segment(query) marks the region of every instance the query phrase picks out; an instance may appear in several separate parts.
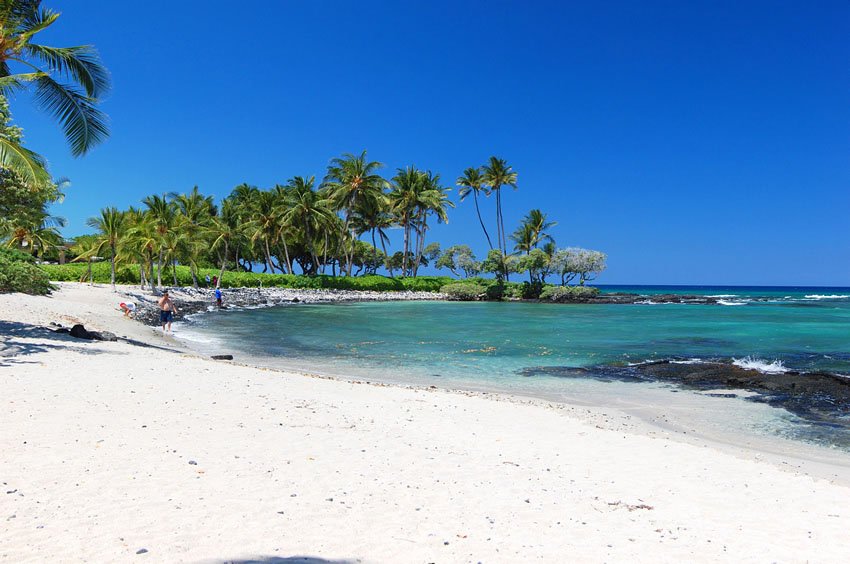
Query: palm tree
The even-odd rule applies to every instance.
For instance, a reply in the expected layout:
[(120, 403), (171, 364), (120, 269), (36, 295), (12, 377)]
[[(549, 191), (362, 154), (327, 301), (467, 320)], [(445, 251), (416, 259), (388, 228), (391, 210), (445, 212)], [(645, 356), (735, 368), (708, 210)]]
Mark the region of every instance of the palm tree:
[[(214, 249), (221, 245), (225, 246), (221, 255), (221, 267), (219, 275), (217, 279), (216, 287), (219, 288), (226, 266), (230, 244), (239, 238), (243, 235), (243, 230), (239, 215), (238, 208), (233, 199), (225, 199), (222, 203), (220, 215), (213, 217), (210, 223), (206, 229), (212, 240), (210, 248)], [(237, 253), (236, 263), (238, 269), (238, 255)]]
[[(502, 186), (510, 186), (517, 189), (517, 173), (513, 171), (511, 166), (503, 159), (491, 156), (488, 163), (482, 167), (484, 184), (496, 193), (497, 221), (497, 230), (499, 247), (502, 252), (503, 257), (507, 256), (506, 241), (502, 211), (501, 200), (501, 190)], [(507, 267), (505, 267), (505, 276), (507, 279)]]
[(50, 216), (45, 212), (38, 215), (35, 219), (24, 221), (17, 221), (12, 217), (11, 232), (7, 245), (10, 248), (17, 248), (21, 250), (27, 247), (33, 256), (41, 257), (47, 249), (58, 246), (62, 244), (62, 238), (58, 229), (66, 226), (66, 219), (58, 216)]
[(123, 233), (125, 214), (114, 207), (110, 207), (102, 209), (99, 217), (92, 217), (87, 220), (87, 225), (99, 231), (99, 235), (94, 253), (98, 254), (104, 246), (108, 245), (110, 250), (111, 276), (111, 282), (114, 292), (115, 288), (115, 265), (118, 242)]
[(511, 238), (517, 243), (516, 248), (529, 254), (532, 249), (537, 247), (542, 243), (551, 243), (555, 241), (546, 231), (558, 223), (553, 221), (548, 221), (547, 216), (540, 209), (533, 209), (524, 217), (518, 229), (512, 234)]
[[(41, 0), (0, 0), (0, 90), (5, 95), (33, 85), (35, 103), (59, 121), (74, 156), (82, 156), (108, 136), (107, 117), (97, 108), (97, 104), (110, 87), (109, 75), (93, 46), (51, 47), (34, 42), (34, 36), (48, 28), (57, 20), (60, 14), (40, 6)], [(14, 170), (29, 181), (39, 185), (47, 179), (43, 161), (34, 153), (12, 140), (2, 137), (0, 141), (0, 163)], [(20, 72), (13, 72), (10, 63), (20, 67)], [(69, 80), (69, 84), (59, 80)]]
[(157, 286), (162, 287), (161, 276), (161, 272), (165, 249), (164, 240), (166, 236), (174, 226), (177, 218), (176, 208), (172, 201), (174, 194), (161, 196), (157, 195), (152, 195), (143, 199), (143, 203), (148, 207), (147, 211), (155, 228), (158, 249), (157, 274)]
[(190, 268), (190, 273), (193, 283), (193, 287), (198, 288), (198, 282), (197, 271), (199, 258), (203, 251), (209, 249), (209, 245), (204, 245), (205, 228), (209, 225), (211, 219), (218, 213), (212, 196), (203, 196), (196, 185), (189, 194), (172, 195), (171, 200), (175, 205), (183, 220), (177, 225), (184, 236), (180, 248), (181, 254), (186, 258)]
[[(344, 215), (344, 231), (349, 234), (349, 248), (344, 250), (347, 276), (351, 276), (353, 262), (355, 235), (352, 231), (351, 220), (354, 213), (358, 208), (368, 204), (368, 200), (381, 198), (387, 185), (386, 181), (375, 172), (384, 165), (376, 161), (367, 161), (366, 157), (367, 153), (365, 149), (359, 156), (347, 153), (341, 157), (333, 159), (330, 164), (323, 184), (325, 190), (336, 211), (342, 211)], [(345, 237), (340, 237), (341, 243)]]
[(408, 166), (403, 169), (397, 169), (397, 173), (391, 180), (391, 190), (388, 196), (391, 210), (395, 217), (396, 221), (403, 229), (404, 236), (403, 241), (402, 276), (408, 276), (408, 260), (410, 253), (410, 233), (415, 221), (420, 202), (420, 195), (424, 188), (425, 174), (414, 166)]
[(413, 265), (413, 276), (416, 277), (421, 262), (425, 247), (425, 238), (428, 228), (427, 221), (430, 214), (436, 215), (438, 222), (448, 223), (447, 209), (455, 206), (448, 197), (449, 188), (440, 187), (440, 175), (428, 171), (423, 177), (423, 189), (419, 196), (417, 231), (417, 239), (416, 256)]
[[(358, 236), (368, 231), (371, 233), (371, 237), (373, 252), (373, 263), (378, 263), (377, 254), (378, 254), (376, 237), (380, 240), (382, 249), (385, 256), (387, 256), (386, 244), (390, 241), (386, 232), (394, 223), (392, 215), (388, 211), (388, 196), (384, 196), (380, 199), (375, 199), (371, 200), (357, 210), (353, 219), (354, 229)], [(391, 277), (393, 275), (391, 263), (387, 262), (386, 266)]]
[(480, 212), (478, 197), (480, 192), (483, 192), (485, 196), (489, 196), (490, 192), (484, 184), (484, 179), (480, 168), (469, 167), (464, 172), (462, 176), (457, 179), (456, 183), (459, 187), (459, 193), (461, 202), (471, 193), (473, 194), (475, 206), (478, 218), (483, 231), (488, 242), (489, 249), (493, 248), (491, 240), (487, 231)]
[(270, 242), (274, 241), (277, 231), (277, 197), (270, 191), (258, 191), (252, 201), (251, 218), (246, 224), (252, 242), (260, 242), (262, 246), (263, 257), (267, 269), (274, 273), (274, 264), (272, 259)]
[(314, 189), (315, 183), (315, 176), (306, 177), (296, 176), (288, 181), (287, 186), (289, 190), (289, 208), (284, 212), (283, 221), (302, 230), (302, 236), (306, 247), (310, 255), (312, 267), (311, 273), (315, 274), (318, 270), (319, 266), (318, 256), (315, 247), (316, 235), (326, 226), (331, 225), (334, 214), (330, 206), (330, 202)]

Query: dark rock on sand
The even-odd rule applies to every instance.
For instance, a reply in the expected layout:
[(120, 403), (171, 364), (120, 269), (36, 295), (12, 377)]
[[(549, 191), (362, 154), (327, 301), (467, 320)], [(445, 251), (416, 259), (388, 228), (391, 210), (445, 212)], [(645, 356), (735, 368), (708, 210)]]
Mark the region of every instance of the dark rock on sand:
[[(86, 330), (84, 326), (80, 324), (75, 324), (68, 332), (72, 337), (89, 340), (112, 341), (117, 341), (117, 336), (113, 333), (109, 332), (105, 332), (90, 331)], [(61, 332), (57, 328), (56, 332)]]
[(228, 354), (224, 354), (222, 355), (212, 355), (211, 358), (217, 360), (233, 360), (233, 355)]

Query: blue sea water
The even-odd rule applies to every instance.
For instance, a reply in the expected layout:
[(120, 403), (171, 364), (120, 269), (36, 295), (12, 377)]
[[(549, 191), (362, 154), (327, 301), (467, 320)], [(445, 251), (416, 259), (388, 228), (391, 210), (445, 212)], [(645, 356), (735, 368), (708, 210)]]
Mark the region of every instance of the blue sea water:
[[(586, 383), (552, 376), (527, 377), (537, 368), (572, 367), (607, 367), (660, 359), (697, 359), (744, 363), (767, 370), (825, 371), (850, 376), (850, 288), (623, 286), (601, 286), (604, 292), (632, 292), (647, 295), (646, 303), (638, 305), (567, 305), (532, 303), (389, 302), (283, 306), (262, 309), (219, 311), (195, 317), (183, 334), (211, 351), (235, 351), (288, 367), (309, 367), (314, 371), (380, 380), (535, 394), (556, 399), (581, 399), (582, 394), (612, 394), (620, 396), (637, 393), (634, 385), (619, 384), (602, 392)], [(666, 293), (717, 295), (723, 305), (654, 304), (651, 296)], [(850, 445), (850, 433), (838, 443)], [(786, 420), (795, 419), (788, 414), (775, 415)]]

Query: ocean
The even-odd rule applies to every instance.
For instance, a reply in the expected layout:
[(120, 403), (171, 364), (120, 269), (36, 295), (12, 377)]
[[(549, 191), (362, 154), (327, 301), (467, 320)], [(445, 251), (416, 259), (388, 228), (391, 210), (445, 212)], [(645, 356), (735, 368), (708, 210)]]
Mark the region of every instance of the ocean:
[[(279, 306), (261, 309), (216, 311), (196, 316), (178, 333), (201, 351), (228, 352), (268, 365), (369, 380), (530, 395), (557, 401), (638, 410), (654, 405), (680, 412), (680, 425), (699, 425), (707, 435), (743, 434), (749, 437), (782, 437), (850, 451), (850, 406), (816, 394), (802, 402), (786, 393), (755, 393), (745, 390), (712, 390), (709, 382), (702, 386), (685, 386), (648, 377), (636, 368), (647, 362), (668, 361), (684, 365), (714, 362), (758, 370), (766, 375), (815, 372), (850, 376), (850, 288), (666, 286), (600, 286), (603, 292), (634, 292), (648, 297), (638, 305), (570, 305), (506, 302), (390, 302)], [(655, 304), (651, 296), (665, 293), (701, 294), (720, 298), (719, 305)]]

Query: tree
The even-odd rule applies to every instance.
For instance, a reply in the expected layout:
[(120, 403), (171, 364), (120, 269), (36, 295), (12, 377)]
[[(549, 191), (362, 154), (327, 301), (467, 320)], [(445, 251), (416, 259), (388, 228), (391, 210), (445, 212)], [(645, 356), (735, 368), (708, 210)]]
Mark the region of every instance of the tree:
[(483, 192), (485, 196), (489, 196), (490, 192), (484, 184), (485, 181), (480, 168), (469, 167), (464, 172), (462, 176), (457, 179), (456, 183), (459, 187), (459, 193), (461, 203), (471, 192), (473, 195), (473, 199), (479, 222), (487, 240), (489, 249), (493, 249), (493, 246), (480, 212), (478, 197), (480, 192)]
[(532, 209), (523, 219), (517, 230), (512, 234), (511, 238), (516, 244), (516, 250), (528, 254), (542, 243), (552, 243), (554, 240), (547, 230), (556, 225), (558, 222), (548, 221), (547, 216), (540, 209)]
[(403, 245), (401, 269), (403, 277), (409, 274), (410, 239), (411, 229), (414, 225), (416, 214), (419, 208), (421, 193), (424, 189), (425, 173), (414, 166), (408, 166), (403, 169), (397, 169), (397, 174), (391, 179), (391, 189), (388, 196), (391, 209), (396, 221), (403, 229)]
[[(61, 14), (42, 7), (40, 0), (1, 0), (0, 5), (0, 89), (4, 95), (33, 86), (35, 104), (59, 121), (74, 156), (82, 156), (108, 136), (107, 117), (96, 107), (110, 87), (109, 75), (93, 46), (55, 47), (42, 45), (34, 41), (35, 35), (49, 28)], [(29, 183), (39, 184), (49, 180), (42, 160), (34, 153), (24, 148), (13, 139), (0, 137), (0, 163), (16, 172)], [(12, 72), (10, 64), (17, 64), (22, 72)]]
[(550, 259), (548, 255), (542, 249), (533, 249), (527, 254), (517, 259), (516, 268), (518, 272), (529, 272), (529, 282), (533, 284), (537, 283), (542, 284), (543, 282), (542, 277), (549, 265)]
[(312, 267), (310, 273), (315, 275), (318, 271), (319, 261), (315, 246), (317, 236), (323, 228), (332, 224), (333, 212), (330, 206), (330, 201), (324, 198), (314, 189), (315, 181), (314, 175), (308, 178), (297, 176), (289, 180), (287, 184), (291, 193), (289, 209), (284, 213), (284, 220), (291, 225), (296, 226), (303, 230), (301, 235), (310, 255)]
[[(347, 153), (341, 157), (332, 159), (323, 183), (323, 187), (335, 210), (343, 212), (344, 216), (343, 230), (349, 235), (348, 244), (344, 250), (347, 273), (350, 277), (353, 264), (354, 242), (356, 238), (352, 228), (352, 217), (356, 210), (369, 205), (369, 200), (382, 198), (387, 183), (376, 171), (384, 166), (381, 162), (367, 161), (365, 149), (359, 156)], [(344, 244), (344, 237), (340, 237), (340, 242)]]
[[(513, 171), (511, 166), (503, 159), (491, 156), (488, 163), (482, 167), (484, 184), (490, 188), (496, 195), (497, 219), (497, 227), (499, 246), (502, 252), (503, 256), (507, 256), (506, 239), (505, 234), (501, 200), (501, 188), (507, 185), (517, 190), (517, 173)], [(508, 275), (507, 268), (505, 268), (505, 278)]]
[(143, 199), (143, 204), (148, 208), (147, 212), (154, 230), (154, 240), (158, 250), (157, 273), (157, 286), (162, 287), (161, 272), (165, 249), (165, 238), (174, 227), (177, 219), (176, 207), (172, 200), (173, 195), (150, 195)]
[(108, 207), (101, 210), (100, 216), (87, 219), (87, 225), (95, 229), (99, 232), (94, 249), (94, 254), (99, 254), (104, 246), (108, 246), (110, 250), (111, 282), (114, 292), (115, 288), (115, 265), (117, 253), (118, 242), (123, 233), (125, 214), (114, 207)]
[(556, 251), (550, 261), (550, 271), (561, 276), (561, 284), (566, 285), (577, 277), (579, 278), (579, 285), (583, 285), (587, 281), (594, 279), (598, 274), (605, 270), (607, 257), (604, 253), (580, 248), (572, 247)]
[(477, 261), (470, 247), (466, 245), (455, 245), (445, 250), (438, 259), (435, 265), (437, 269), (447, 268), (456, 276), (460, 276), (459, 271), (463, 272), (463, 276), (467, 278), (476, 275), (481, 272), (481, 263)]

